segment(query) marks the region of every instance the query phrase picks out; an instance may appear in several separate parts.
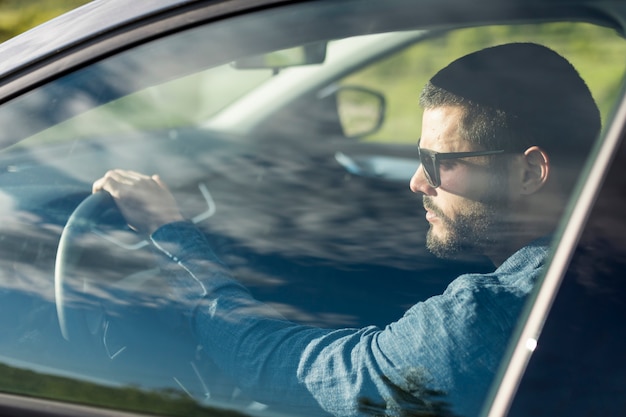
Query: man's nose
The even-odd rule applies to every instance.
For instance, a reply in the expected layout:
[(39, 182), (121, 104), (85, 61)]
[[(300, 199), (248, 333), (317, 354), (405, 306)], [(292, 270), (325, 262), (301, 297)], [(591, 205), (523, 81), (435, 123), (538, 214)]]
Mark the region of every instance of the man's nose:
[(416, 170), (410, 181), (410, 189), (415, 193), (422, 193), (426, 195), (432, 195), (436, 194), (435, 188), (430, 185), (426, 177), (423, 169), (421, 164)]

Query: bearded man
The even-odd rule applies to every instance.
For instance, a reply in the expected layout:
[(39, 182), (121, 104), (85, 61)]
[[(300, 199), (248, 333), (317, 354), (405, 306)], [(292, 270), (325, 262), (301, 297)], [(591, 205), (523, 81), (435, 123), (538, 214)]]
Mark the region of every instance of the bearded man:
[(493, 273), (460, 275), (443, 293), (413, 305), (402, 318), (382, 329), (374, 327), (330, 330), (300, 325), (286, 320), (250, 295), (214, 254), (201, 231), (182, 217), (174, 199), (158, 177), (120, 170), (111, 171), (94, 183), (93, 192), (103, 190), (111, 193), (130, 226), (149, 237), (154, 247), (167, 262), (178, 264), (180, 273), (169, 281), (187, 307), (185, 313), (198, 343), (239, 386), (260, 402), (300, 415), (326, 413), (338, 416), (377, 415), (478, 415), (525, 301), (542, 272), (549, 250), (550, 237), (559, 221), (579, 171), (600, 128), (600, 116), (589, 89), (569, 62), (553, 51), (540, 45), (519, 43), (488, 48), (460, 58), (434, 75), (422, 92), (420, 102), (424, 110), (421, 137), (417, 145), (421, 164), (410, 181), (411, 190), (423, 196), (429, 228), (426, 245), (435, 255), (446, 258), (468, 253), (486, 256), (495, 264)]

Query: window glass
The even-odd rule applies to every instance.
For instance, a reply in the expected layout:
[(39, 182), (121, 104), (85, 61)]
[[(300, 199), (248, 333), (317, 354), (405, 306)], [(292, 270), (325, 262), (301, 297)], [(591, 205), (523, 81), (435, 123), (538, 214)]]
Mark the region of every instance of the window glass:
[(133, 93), (107, 104), (90, 110), (79, 116), (53, 126), (40, 133), (18, 143), (18, 147), (29, 146), (37, 146), (41, 143), (74, 140), (104, 134), (113, 135), (142, 130), (163, 129), (196, 125), (210, 117), (229, 104), (271, 78), (271, 70), (263, 69), (242, 71), (236, 69), (230, 64), (225, 64)]
[[(319, 2), (246, 14), (168, 35), (92, 64), (35, 89), (0, 106), (0, 212), (4, 221), (0, 222), (0, 361), (10, 379), (0, 380), (0, 389), (9, 392), (161, 414), (186, 415), (201, 407), (234, 409), (248, 414), (347, 415), (474, 415), (479, 411), (527, 297), (540, 277), (554, 231), (587, 155), (560, 170), (549, 165), (555, 156), (532, 142), (513, 146), (513, 127), (535, 126), (522, 110), (503, 123), (502, 109), (487, 105), (475, 117), (484, 124), (473, 130), (462, 123), (458, 105), (435, 105), (422, 114), (418, 97), (427, 81), (454, 60), (477, 50), (513, 42), (536, 42), (548, 46), (575, 64), (607, 120), (622, 83), (626, 42), (613, 31), (586, 23), (532, 21), (533, 15), (519, 14), (511, 25), (509, 11), (477, 28), (471, 21), (460, 24), (445, 12), (421, 14), (432, 5), (402, 1), (384, 3), (373, 1)], [(491, 139), (503, 147), (465, 140), (466, 132), (506, 132)], [(514, 90), (502, 99), (510, 104), (525, 91)], [(539, 77), (528, 87), (535, 90), (547, 81)], [(581, 147), (587, 150), (595, 139), (595, 131)], [(91, 192), (103, 187), (113, 195)]]
[(624, 202), (624, 176), (621, 172), (626, 156), (626, 150), (623, 142), (604, 183), (568, 269), (565, 275), (513, 404), (510, 415), (514, 416), (531, 415), (545, 416), (562, 413), (572, 416), (582, 416), (594, 414), (611, 415), (621, 415), (626, 409), (626, 403), (623, 399), (625, 387), (620, 381), (626, 370), (624, 355), (626, 336), (622, 319), (626, 313), (625, 293), (626, 287), (623, 278), (626, 244), (623, 218)]

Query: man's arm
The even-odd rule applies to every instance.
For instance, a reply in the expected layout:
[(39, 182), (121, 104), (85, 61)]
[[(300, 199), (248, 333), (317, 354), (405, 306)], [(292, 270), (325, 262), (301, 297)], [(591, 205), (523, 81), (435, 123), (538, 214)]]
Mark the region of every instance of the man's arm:
[[(442, 416), (452, 416), (450, 404), (462, 402), (461, 409), (478, 411), (507, 340), (516, 305), (509, 305), (512, 312), (480, 329), (480, 334), (469, 332), (477, 313), (475, 290), (458, 285), (455, 291), (417, 304), (401, 319), (382, 330), (372, 326), (360, 329), (327, 330), (298, 324), (286, 320), (268, 306), (254, 299), (246, 288), (232, 278), (228, 270), (214, 254), (202, 233), (188, 221), (164, 225), (152, 235), (153, 244), (181, 269), (182, 273), (173, 282), (197, 339), (219, 367), (257, 401), (288, 408), (301, 414), (319, 414), (320, 408), (335, 416), (350, 416), (372, 414), (400, 415), (407, 412), (422, 413), (437, 411)], [(475, 278), (467, 275), (467, 283)]]
[[(360, 330), (329, 330), (300, 325), (286, 320), (272, 308), (254, 299), (246, 288), (232, 278), (228, 269), (215, 255), (201, 232), (189, 222), (177, 222), (160, 227), (151, 237), (153, 244), (181, 269), (172, 284), (197, 339), (215, 363), (245, 391), (259, 402), (290, 408), (302, 414), (320, 414), (321, 408), (335, 415), (357, 415), (358, 404), (354, 403), (357, 393), (365, 394), (367, 385), (372, 385), (372, 377), (350, 376), (353, 366), (349, 363), (357, 358), (343, 357), (350, 338), (355, 346), (365, 336), (376, 333), (376, 329)], [(317, 363), (321, 354), (330, 359), (335, 354), (334, 365)], [(335, 343), (335, 353), (329, 353)]]

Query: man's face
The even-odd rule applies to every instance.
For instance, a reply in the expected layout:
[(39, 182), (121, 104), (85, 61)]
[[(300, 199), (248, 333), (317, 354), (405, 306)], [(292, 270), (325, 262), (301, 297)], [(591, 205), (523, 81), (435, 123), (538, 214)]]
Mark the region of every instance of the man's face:
[[(483, 253), (487, 246), (497, 244), (498, 231), (503, 233), (504, 219), (510, 204), (508, 186), (510, 172), (503, 168), (496, 168), (492, 161), (503, 156), (479, 157), (444, 160), (440, 161), (440, 171), (441, 185), (436, 188), (429, 185), (421, 165), (411, 179), (410, 187), (415, 193), (423, 193), (424, 207), (427, 211), (426, 218), (431, 225), (427, 235), (427, 247), (434, 254), (441, 257), (452, 257), (464, 253)], [(463, 110), (459, 107), (441, 107), (424, 111), (420, 148), (426, 149), (442, 153), (484, 151), (462, 137), (459, 128)]]

